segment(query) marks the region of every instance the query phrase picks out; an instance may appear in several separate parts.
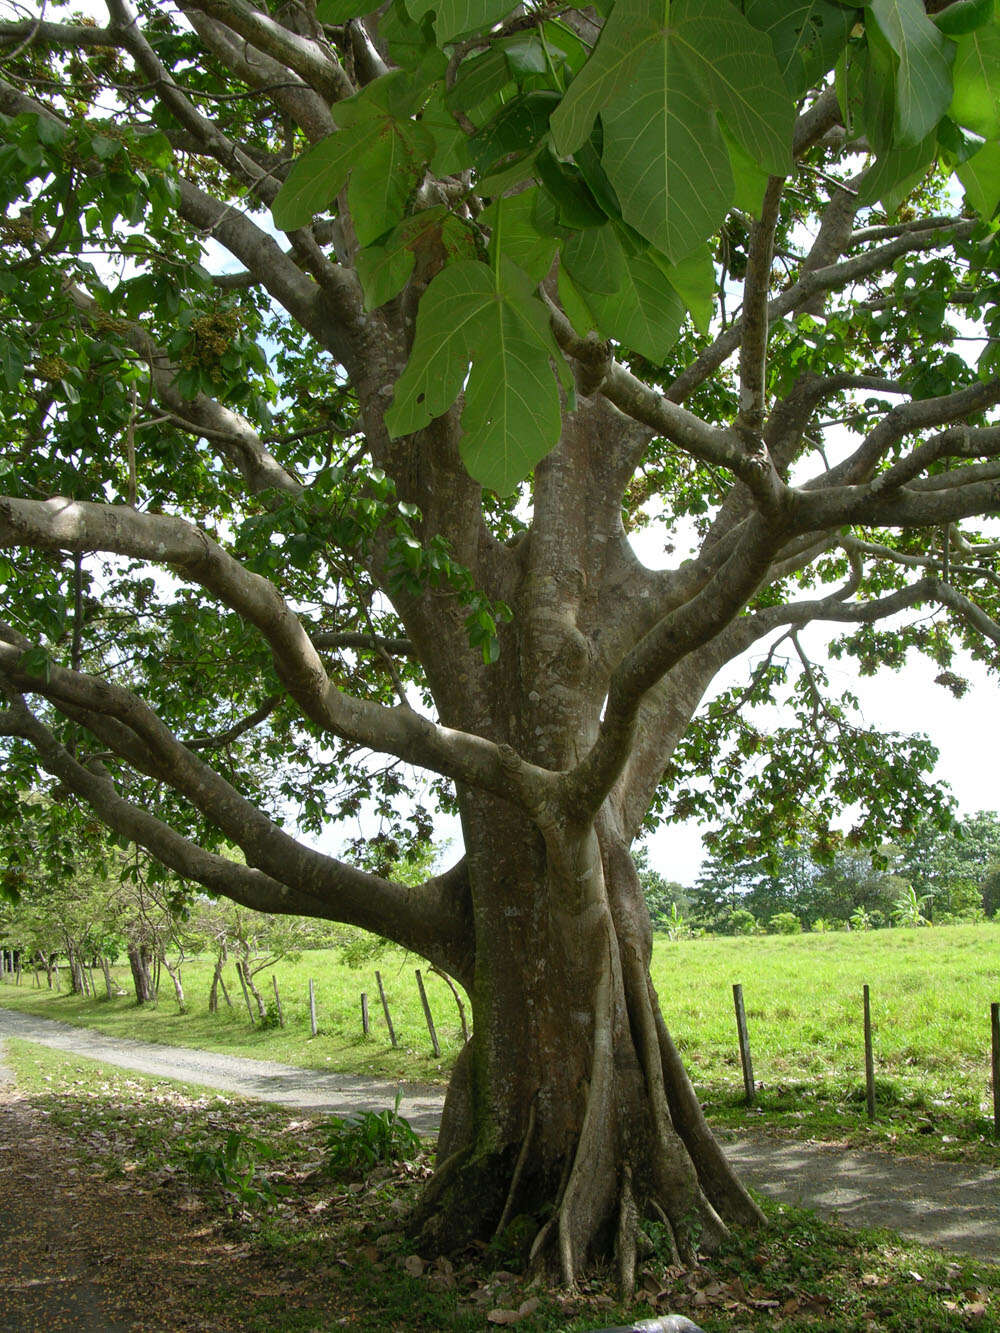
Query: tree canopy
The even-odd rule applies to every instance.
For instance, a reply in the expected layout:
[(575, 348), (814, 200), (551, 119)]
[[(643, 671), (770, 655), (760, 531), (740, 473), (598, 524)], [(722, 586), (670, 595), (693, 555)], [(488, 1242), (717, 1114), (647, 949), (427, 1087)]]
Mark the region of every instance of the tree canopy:
[[(737, 815), (719, 831), (751, 852), (794, 830), (822, 853), (845, 807), (856, 845), (914, 826), (925, 806), (933, 749), (923, 737), (884, 737), (863, 723), (803, 648), (801, 628), (826, 623), (863, 671), (900, 666), (911, 648), (935, 658), (943, 687), (961, 691), (955, 645), (998, 665), (999, 396), (1000, 6), (994, 1), (601, 0), (596, 8), (499, 0), (289, 0), (109, 0), (100, 20), (58, 5), (0, 24), (0, 180), (6, 260), (0, 283), (2, 714), (5, 822), (14, 843), (32, 789), (48, 792), (55, 854), (73, 863), (72, 819), (98, 820), (184, 878), (249, 906), (358, 924), (421, 952), (470, 990), (476, 1029), (453, 1080), (425, 1220), (427, 1243), (444, 1248), (530, 1218), (530, 1260), (573, 1279), (590, 1258), (613, 1251), (628, 1286), (642, 1214), (664, 1218), (682, 1254), (760, 1216), (708, 1132), (648, 980), (649, 921), (629, 847), (644, 825), (668, 814)], [(436, 807), (460, 813), (465, 854), (414, 887), (391, 870), (427, 844)], [(699, 707), (720, 669), (750, 651), (749, 679)], [(663, 560), (643, 564), (628, 538), (642, 526), (662, 536)], [(758, 709), (788, 693), (796, 722), (769, 729)], [(331, 825), (353, 839), (339, 857), (313, 845)]]

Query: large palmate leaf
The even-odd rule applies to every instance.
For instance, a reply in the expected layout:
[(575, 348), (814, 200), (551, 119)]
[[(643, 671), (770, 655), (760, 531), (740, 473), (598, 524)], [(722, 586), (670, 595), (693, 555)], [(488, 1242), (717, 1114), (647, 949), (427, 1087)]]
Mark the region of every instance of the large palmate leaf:
[(787, 87), (793, 95), (798, 96), (805, 92), (833, 67), (850, 34), (856, 17), (851, 9), (831, 0), (748, 0), (745, 9), (747, 20), (769, 36)]
[(926, 15), (923, 0), (871, 0), (868, 6), (870, 20), (866, 27), (870, 49), (878, 54), (880, 45), (887, 49), (888, 60), (895, 72), (894, 85), (895, 96), (893, 134), (895, 146), (902, 147), (919, 143), (931, 132), (947, 109), (952, 96), (951, 67), (955, 48)]
[(382, 241), (359, 251), (356, 257), (356, 268), (363, 287), (366, 308), (370, 310), (383, 305), (402, 290), (418, 262), (422, 259), (424, 271), (431, 266), (440, 267), (441, 260), (472, 256), (473, 240), (468, 228), (444, 206), (436, 206), (406, 218)]
[(545, 277), (551, 266), (557, 243), (555, 236), (541, 232), (535, 222), (540, 193), (539, 187), (532, 186), (518, 194), (493, 202), (480, 216), (480, 222), (491, 228), (490, 257), (495, 257), (496, 251), (516, 265), (536, 282)]
[(556, 150), (567, 155), (581, 147), (600, 113), (604, 131), (602, 162), (626, 221), (676, 262), (714, 231), (732, 200), (734, 185), (728, 150), (716, 118), (721, 116), (735, 141), (765, 172), (781, 174), (789, 168), (794, 106), (783, 87), (781, 72), (768, 39), (725, 0), (678, 0), (667, 8), (663, 0), (618, 0), (589, 59), (550, 120)]
[(412, 433), (447, 411), (465, 386), (460, 452), (471, 475), (482, 484), (508, 495), (558, 441), (561, 419), (561, 403), (552, 364), (562, 371), (565, 366), (550, 333), (546, 312), (534, 296), (529, 278), (508, 261), (501, 261), (498, 274), (483, 263), (461, 260), (446, 267), (430, 284), (419, 306), (414, 344), (409, 363), (397, 382), (386, 424), (393, 438)]
[(574, 261), (574, 254), (564, 252), (559, 282), (559, 293), (568, 317), (582, 336), (593, 327), (603, 337), (611, 339), (661, 365), (677, 338), (685, 311), (684, 303), (663, 269), (648, 252), (631, 254), (615, 238), (613, 229), (609, 227), (606, 245), (616, 247), (619, 280), (616, 290), (609, 292), (595, 289), (585, 267)]
[(954, 94), (949, 113), (953, 119), (987, 139), (1000, 136), (1000, 14), (997, 6), (990, 22), (959, 38), (953, 74)]

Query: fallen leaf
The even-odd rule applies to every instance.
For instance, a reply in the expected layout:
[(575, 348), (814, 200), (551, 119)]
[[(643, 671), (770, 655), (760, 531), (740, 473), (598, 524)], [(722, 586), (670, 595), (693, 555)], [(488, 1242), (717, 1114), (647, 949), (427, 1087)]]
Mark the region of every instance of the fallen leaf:
[(539, 1299), (534, 1297), (524, 1300), (518, 1310), (518, 1315), (522, 1318), (534, 1313), (539, 1307), (540, 1303)]
[(423, 1274), (425, 1266), (424, 1260), (419, 1256), (415, 1254), (411, 1254), (404, 1259), (403, 1266), (406, 1272), (415, 1277), (419, 1277)]

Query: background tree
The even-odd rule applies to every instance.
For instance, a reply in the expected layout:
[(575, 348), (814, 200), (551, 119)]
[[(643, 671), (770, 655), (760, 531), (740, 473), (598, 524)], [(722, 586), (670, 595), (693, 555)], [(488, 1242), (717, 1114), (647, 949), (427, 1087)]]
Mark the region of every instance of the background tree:
[[(856, 806), (859, 846), (916, 823), (934, 753), (925, 739), (879, 738), (830, 690), (798, 634), (810, 622), (838, 626), (863, 670), (930, 652), (950, 689), (955, 642), (996, 663), (997, 548), (984, 518), (998, 510), (997, 236), (991, 220), (1000, 194), (999, 16), (991, 0), (787, 4), (761, 0), (619, 0), (583, 10), (505, 0), (398, 0), (367, 14), (365, 0), (259, 8), (252, 0), (108, 0), (106, 22), (40, 13), (0, 26), (0, 180), (9, 263), (0, 283), (5, 621), (0, 638), (8, 794), (57, 784), (60, 808), (85, 808), (180, 875), (250, 907), (358, 924), (420, 952), (468, 988), (476, 1027), (452, 1080), (424, 1220), (434, 1252), (518, 1223), (534, 1233), (529, 1256), (572, 1282), (589, 1260), (614, 1253), (628, 1287), (641, 1217), (665, 1218), (684, 1257), (760, 1216), (709, 1133), (649, 983), (650, 924), (629, 846), (664, 811), (741, 815), (722, 828), (752, 855), (792, 831), (823, 847), (840, 809)], [(464, 857), (415, 888), (385, 874), (408, 840), (428, 838), (435, 804), (461, 814)], [(327, 823), (368, 814), (398, 852), (364, 868), (312, 845)], [(718, 670), (753, 648), (750, 679), (697, 710)], [(663, 534), (664, 560), (639, 562), (622, 518)], [(765, 728), (758, 708), (787, 694), (794, 722)]]

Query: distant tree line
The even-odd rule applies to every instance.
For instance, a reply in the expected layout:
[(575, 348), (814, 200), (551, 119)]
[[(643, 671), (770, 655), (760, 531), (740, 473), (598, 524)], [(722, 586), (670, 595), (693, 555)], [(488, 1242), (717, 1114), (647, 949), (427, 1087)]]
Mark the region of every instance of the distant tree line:
[(649, 865), (648, 849), (640, 848), (634, 856), (655, 929), (676, 938), (695, 933), (750, 934), (762, 932), (796, 933), (802, 930), (871, 929), (893, 925), (924, 925), (981, 920), (1000, 913), (1000, 813), (980, 811), (942, 827), (929, 816), (903, 841), (885, 844), (876, 852), (850, 846), (846, 840), (822, 855), (804, 846), (784, 845), (772, 851), (739, 859), (721, 854), (709, 855), (693, 888), (666, 879)]

